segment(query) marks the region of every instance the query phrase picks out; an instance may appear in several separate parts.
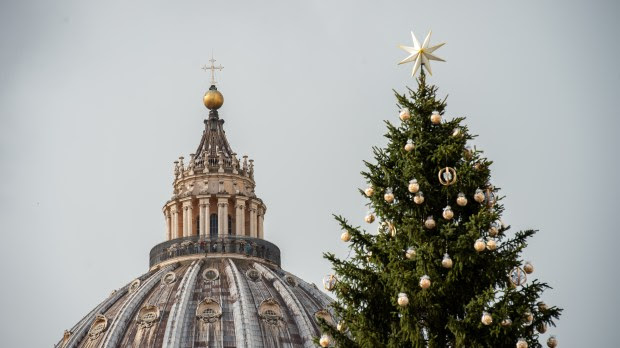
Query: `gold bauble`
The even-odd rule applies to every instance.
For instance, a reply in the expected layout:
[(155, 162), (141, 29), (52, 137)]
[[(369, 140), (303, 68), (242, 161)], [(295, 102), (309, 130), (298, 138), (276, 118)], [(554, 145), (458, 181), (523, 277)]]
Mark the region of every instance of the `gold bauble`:
[(463, 193), (459, 193), (457, 198), (456, 201), (459, 206), (466, 206), (468, 202), (468, 201), (464, 194)]
[(534, 272), (534, 266), (529, 262), (525, 262), (527, 263), (523, 266), (523, 271), (524, 269), (525, 273), (530, 274)]
[(438, 111), (433, 111), (431, 116), (430, 119), (432, 123), (436, 125), (441, 123), (441, 116)]
[(351, 236), (349, 232), (348, 231), (344, 231), (341, 235), (341, 240), (344, 242), (349, 242), (351, 238)]
[(488, 231), (489, 235), (493, 237), (497, 236), (498, 232), (499, 232), (497, 227), (495, 225), (491, 225), (491, 226)]
[(374, 193), (374, 191), (373, 187), (367, 187), (364, 192), (367, 197), (371, 197)]
[(542, 323), (537, 326), (537, 331), (541, 334), (547, 333), (546, 332), (547, 330), (547, 326), (543, 323)]
[(479, 203), (481, 203), (485, 200), (485, 196), (482, 190), (478, 188), (475, 193), (474, 196), (474, 200)]
[(399, 117), (401, 121), (406, 121), (410, 119), (411, 117), (410, 111), (407, 109), (402, 109), (400, 112)]
[(531, 325), (534, 319), (534, 317), (532, 313), (528, 311), (524, 315), (524, 317), (526, 321), (526, 325)]
[(415, 148), (412, 140), (410, 138), (410, 141), (409, 139), (404, 147), (405, 151), (409, 152), (413, 150), (415, 149), (413, 148)]
[(496, 239), (490, 239), (485, 243), (487, 244), (486, 246), (488, 250), (492, 251), (497, 249), (497, 244), (495, 240)]
[(425, 221), (425, 223), (424, 224), (427, 229), (431, 229), (435, 228), (436, 224), (436, 223), (433, 217), (431, 216), (429, 216)]
[(528, 348), (528, 345), (524, 338), (520, 338), (516, 344), (516, 348)]
[(217, 110), (223, 105), (224, 99), (223, 95), (216, 89), (212, 87), (213, 88), (206, 92), (203, 98), (203, 102), (206, 107), (211, 110)]
[(323, 334), (320, 339), (319, 344), (320, 342), (321, 347), (328, 347), (330, 343), (329, 335)]
[(452, 268), (453, 264), (453, 262), (449, 255), (446, 253), (443, 258), (442, 261), (442, 267), (449, 269)]
[(394, 200), (394, 195), (391, 190), (388, 190), (384, 195), (384, 200), (388, 203), (392, 203)]
[(443, 211), (442, 215), (444, 219), (449, 220), (451, 220), (454, 216), (454, 214), (450, 206), (446, 206)]
[(547, 346), (551, 348), (553, 348), (557, 347), (558, 343), (557, 338), (554, 336), (550, 336), (548, 340), (547, 341)]
[(486, 246), (486, 245), (483, 239), (477, 239), (474, 244), (474, 248), (477, 252), (481, 252), (485, 250)]
[(502, 320), (501, 325), (505, 327), (507, 327), (512, 325), (512, 320), (510, 318), (506, 318)]
[(397, 301), (399, 306), (404, 307), (408, 305), (409, 304), (409, 300), (407, 294), (405, 293), (400, 293), (399, 292)]
[(375, 216), (371, 213), (369, 213), (365, 218), (365, 222), (366, 222), (370, 224), (370, 223), (374, 222), (375, 218)]
[(482, 316), (481, 321), (483, 324), (488, 326), (488, 325), (492, 324), (493, 321), (492, 317), (488, 312), (484, 312)]
[(417, 192), (413, 199), (415, 203), (419, 205), (423, 203), (425, 199), (422, 191), (418, 191), (420, 192)]
[(455, 128), (452, 134), (452, 136), (457, 137), (461, 135), (461, 131), (460, 128), (456, 127), (458, 128)]
[(410, 247), (406, 250), (405, 255), (407, 259), (411, 259), (415, 258), (416, 254), (416, 250), (412, 247)]
[(419, 285), (422, 289), (428, 289), (431, 285), (431, 281), (429, 276), (427, 275), (423, 275), (420, 280)]
[(539, 311), (543, 312), (547, 310), (548, 310), (548, 305), (547, 307), (546, 303), (541, 301), (542, 302), (538, 302), (537, 305), (539, 309)]
[(419, 190), (419, 185), (416, 179), (412, 179), (409, 183), (408, 188), (409, 192), (413, 193), (417, 193)]

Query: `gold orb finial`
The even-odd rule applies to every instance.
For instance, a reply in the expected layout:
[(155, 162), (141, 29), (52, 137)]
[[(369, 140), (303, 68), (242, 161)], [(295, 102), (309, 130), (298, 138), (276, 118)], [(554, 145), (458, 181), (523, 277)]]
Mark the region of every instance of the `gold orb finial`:
[(220, 108), (223, 104), (224, 100), (222, 93), (218, 91), (214, 84), (212, 85), (208, 91), (205, 94), (203, 98), (203, 102), (206, 107), (210, 110), (216, 110)]

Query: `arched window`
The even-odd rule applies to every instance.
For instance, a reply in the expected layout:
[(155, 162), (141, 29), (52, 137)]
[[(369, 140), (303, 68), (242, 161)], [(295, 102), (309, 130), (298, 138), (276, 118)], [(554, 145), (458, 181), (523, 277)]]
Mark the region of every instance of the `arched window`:
[(210, 215), (210, 236), (213, 237), (217, 237), (218, 233), (218, 215), (214, 213)]
[(228, 215), (228, 235), (232, 235), (232, 219), (231, 215)]

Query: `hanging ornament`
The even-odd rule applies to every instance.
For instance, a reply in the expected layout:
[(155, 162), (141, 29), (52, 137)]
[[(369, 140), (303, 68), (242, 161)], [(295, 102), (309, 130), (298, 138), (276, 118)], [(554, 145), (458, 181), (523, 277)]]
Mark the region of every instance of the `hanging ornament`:
[(499, 232), (498, 226), (497, 222), (493, 222), (490, 227), (488, 231), (489, 235), (493, 237), (497, 236), (497, 235)]
[(410, 111), (407, 109), (401, 109), (400, 114), (399, 112), (399, 117), (401, 121), (406, 121), (410, 119), (411, 117)]
[(414, 144), (412, 139), (409, 139), (404, 147), (405, 151), (410, 152), (413, 150), (414, 150)]
[(485, 198), (484, 200), (487, 206), (489, 207), (493, 207), (496, 202), (496, 196), (494, 192), (494, 187), (492, 186), (488, 186), (490, 187), (487, 187), (484, 193)]
[(394, 200), (394, 195), (391, 188), (387, 188), (386, 191), (386, 193), (384, 195), (384, 200), (388, 203), (392, 203)]
[(468, 201), (464, 193), (460, 192), (457, 196), (456, 202), (458, 203), (456, 204), (462, 207), (462, 206), (466, 206)]
[(337, 325), (337, 330), (340, 332), (344, 332), (346, 329), (346, 325), (344, 321), (339, 321)]
[(454, 216), (454, 214), (450, 206), (449, 205), (445, 207), (442, 214), (443, 218), (447, 220), (451, 220)]
[(534, 319), (534, 318), (533, 314), (529, 311), (526, 311), (524, 315), (525, 321), (525, 325), (528, 326), (532, 324)]
[(351, 235), (348, 230), (345, 230), (341, 235), (341, 240), (344, 242), (349, 242), (351, 238)]
[(474, 248), (477, 252), (481, 252), (485, 250), (486, 246), (486, 245), (483, 239), (477, 239), (474, 244)]
[(337, 278), (332, 274), (327, 274), (323, 279), (323, 283), (325, 290), (330, 291), (331, 291), (334, 289), (337, 282)]
[(414, 197), (414, 202), (419, 205), (423, 203), (425, 199), (422, 191), (420, 191), (416, 193)]
[(503, 319), (501, 323), (502, 326), (507, 327), (512, 325), (512, 320), (508, 317), (504, 319)]
[(439, 112), (437, 111), (433, 111), (431, 116), (430, 117), (431, 122), (436, 125), (441, 123), (441, 116)]
[(546, 303), (541, 301), (542, 302), (538, 302), (537, 304), (539, 311), (544, 312), (548, 310), (548, 307)]
[(416, 254), (416, 250), (412, 247), (410, 247), (406, 250), (405, 255), (407, 259), (411, 259), (415, 258)]
[(435, 228), (436, 224), (436, 223), (433, 217), (432, 216), (428, 216), (424, 223), (424, 224), (427, 229), (431, 229)]
[(542, 324), (539, 324), (536, 328), (539, 333), (542, 334), (546, 333), (547, 329), (547, 327), (544, 323), (540, 323)]
[(451, 167), (445, 167), (439, 171), (438, 176), (440, 183), (445, 186), (449, 186), (455, 183), (456, 183), (457, 177), (455, 169)]
[(547, 341), (547, 346), (551, 348), (553, 348), (557, 347), (558, 343), (557, 338), (554, 336), (550, 336), (548, 340)]
[(497, 249), (497, 244), (495, 239), (491, 238), (489, 238), (486, 243), (486, 246), (488, 250), (492, 251)]
[(488, 326), (488, 325), (492, 324), (492, 315), (487, 312), (483, 312), (483, 314), (481, 320), (481, 321), (483, 324)]
[(323, 347), (328, 347), (330, 343), (330, 339), (328, 335), (327, 334), (323, 334), (320, 339), (319, 342), (322, 348)]
[(509, 279), (513, 286), (520, 286), (526, 283), (527, 279), (526, 273), (519, 267), (515, 267), (509, 274)]
[(427, 275), (425, 275), (420, 278), (419, 286), (423, 289), (428, 289), (431, 285), (431, 281), (429, 276)]
[(479, 203), (481, 203), (484, 201), (485, 197), (483, 191), (479, 188), (477, 189), (476, 190), (474, 196), (474, 200)]
[(409, 300), (407, 294), (405, 293), (400, 293), (399, 292), (397, 301), (399, 306), (404, 307), (405, 307), (409, 304)]
[(375, 218), (374, 214), (372, 212), (368, 212), (368, 213), (365, 218), (365, 221), (370, 224), (370, 223), (374, 222)]
[(532, 263), (528, 261), (527, 261), (523, 267), (523, 270), (528, 274), (530, 274), (534, 272), (534, 267)]
[(516, 344), (516, 348), (528, 348), (528, 345), (525, 339), (520, 337)]
[(419, 185), (416, 179), (414, 177), (409, 183), (408, 188), (409, 192), (414, 193), (418, 192), (419, 190)]
[(397, 231), (395, 225), (390, 221), (386, 221), (385, 224), (387, 230), (392, 237), (395, 237)]
[(444, 255), (441, 263), (443, 267), (448, 269), (452, 268), (453, 264), (453, 262), (448, 253), (445, 253)]
[(466, 160), (471, 160), (473, 157), (473, 152), (470, 146), (466, 146), (463, 151), (463, 156), (464, 156)]
[(370, 197), (374, 194), (374, 190), (372, 186), (367, 187), (364, 191), (365, 195), (368, 197)]
[(452, 134), (453, 137), (457, 137), (461, 135), (461, 129), (462, 128), (459, 127), (455, 128)]

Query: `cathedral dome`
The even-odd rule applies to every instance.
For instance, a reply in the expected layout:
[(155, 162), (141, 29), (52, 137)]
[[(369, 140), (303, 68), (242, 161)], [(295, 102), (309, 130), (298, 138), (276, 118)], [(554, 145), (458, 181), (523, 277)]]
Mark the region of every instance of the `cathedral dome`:
[(112, 293), (65, 333), (55, 347), (223, 347), (314, 347), (313, 339), (321, 335), (318, 317), (334, 324), (330, 306), (331, 299), (315, 286), (282, 269), (280, 263), (280, 248), (264, 239), (263, 223), (266, 205), (255, 193), (254, 163), (245, 156), (240, 160), (227, 141), (217, 109), (224, 103), (211, 93), (220, 93), (213, 86), (203, 100), (210, 110), (197, 151), (191, 155), (187, 166), (182, 156), (174, 165), (173, 193), (162, 209), (165, 220), (165, 241), (151, 248), (148, 271)]

